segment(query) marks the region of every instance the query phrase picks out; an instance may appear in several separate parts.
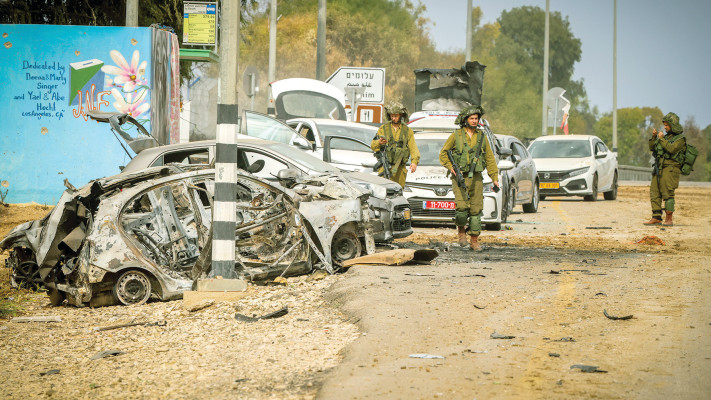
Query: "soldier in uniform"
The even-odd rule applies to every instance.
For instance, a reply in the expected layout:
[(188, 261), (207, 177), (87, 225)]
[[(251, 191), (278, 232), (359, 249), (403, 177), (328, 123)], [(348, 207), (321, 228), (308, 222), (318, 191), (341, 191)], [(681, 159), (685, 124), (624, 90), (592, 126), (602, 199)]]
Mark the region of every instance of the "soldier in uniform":
[[(679, 117), (671, 111), (662, 119), (666, 133), (653, 129), (649, 142), (649, 147), (655, 159), (655, 163), (650, 188), (650, 194), (652, 213), (652, 218), (644, 225), (656, 225), (673, 226), (673, 213), (675, 209), (675, 190), (678, 186), (686, 147), (686, 143), (682, 127), (679, 123)], [(664, 208), (666, 216), (662, 223), (662, 208)]]
[[(478, 128), (479, 121), (484, 112), (481, 106), (470, 106), (463, 109), (459, 114), (455, 122), (461, 127), (455, 130), (446, 141), (439, 155), (440, 163), (451, 173), (456, 206), (455, 215), (455, 221), (458, 231), (459, 244), (463, 247), (470, 246), (473, 251), (482, 251), (478, 241), (478, 237), (481, 231), (481, 219), (483, 207), (483, 182), (482, 171), (486, 169), (495, 186), (499, 188), (498, 177), (498, 169), (493, 151), (484, 131)], [(452, 151), (453, 158), (464, 176), (467, 189), (467, 197), (456, 182), (454, 167), (447, 154), (448, 149)], [(467, 244), (467, 233), (470, 237)]]
[(406, 163), (411, 157), (410, 172), (415, 172), (420, 159), (420, 154), (414, 138), (414, 132), (406, 125), (408, 118), (408, 113), (406, 108), (399, 102), (391, 102), (385, 107), (386, 115), (388, 122), (380, 126), (375, 137), (371, 143), (371, 147), (374, 152), (380, 151), (382, 146), (385, 146), (386, 157), (391, 167), (392, 175), (390, 179), (399, 184), (404, 188), (407, 174)]

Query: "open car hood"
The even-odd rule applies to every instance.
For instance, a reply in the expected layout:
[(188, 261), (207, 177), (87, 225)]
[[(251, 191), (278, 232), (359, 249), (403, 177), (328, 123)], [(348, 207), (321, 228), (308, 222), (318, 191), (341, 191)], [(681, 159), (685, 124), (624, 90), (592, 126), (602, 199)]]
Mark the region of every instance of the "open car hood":
[(277, 118), (283, 120), (301, 117), (308, 118), (322, 118), (347, 121), (347, 115), (345, 109), (345, 93), (336, 87), (327, 83), (313, 79), (299, 78), (290, 78), (277, 81), (271, 83), (272, 92)]

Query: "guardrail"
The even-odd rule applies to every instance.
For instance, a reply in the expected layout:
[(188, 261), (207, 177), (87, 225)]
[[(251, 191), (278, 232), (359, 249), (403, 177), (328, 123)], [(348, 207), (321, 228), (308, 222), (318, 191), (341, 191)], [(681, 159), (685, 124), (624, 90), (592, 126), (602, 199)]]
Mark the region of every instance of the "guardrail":
[(619, 181), (648, 181), (651, 179), (652, 167), (642, 167), (623, 165), (618, 165)]

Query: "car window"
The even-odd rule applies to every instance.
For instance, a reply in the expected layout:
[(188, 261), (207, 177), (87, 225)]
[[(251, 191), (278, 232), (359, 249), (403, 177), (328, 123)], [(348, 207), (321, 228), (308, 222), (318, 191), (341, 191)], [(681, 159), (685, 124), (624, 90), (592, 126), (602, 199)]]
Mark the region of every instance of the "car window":
[(520, 160), (526, 159), (528, 157), (528, 153), (524, 147), (520, 144), (515, 142), (513, 142), (511, 146), (512, 151), (515, 156)]
[(289, 144), (297, 134), (292, 128), (280, 121), (265, 115), (252, 112), (245, 112), (246, 120), (246, 125), (245, 129), (247, 135), (277, 142)]
[(440, 166), (439, 155), (440, 151), (444, 145), (446, 139), (416, 139), (417, 147), (420, 152), (421, 156), (419, 165), (424, 166)]
[(154, 162), (151, 166), (158, 166), (173, 163), (186, 164), (209, 164), (209, 153), (207, 148), (196, 148), (198, 149), (193, 149), (170, 152), (166, 153)]
[(345, 120), (345, 115), (342, 115), (342, 106), (338, 101), (328, 96), (313, 92), (301, 91), (295, 91), (292, 93), (284, 93), (280, 99), (285, 112), (290, 115), (308, 118), (315, 118), (338, 119)]
[(533, 158), (574, 158), (591, 157), (591, 146), (587, 140), (537, 140), (532, 142), (528, 150)]
[(597, 142), (596, 147), (596, 153), (603, 153), (607, 152), (607, 149), (603, 142)]
[(367, 127), (349, 126), (344, 126), (325, 124), (320, 124), (319, 129), (322, 141), (322, 143), (325, 136), (343, 136), (356, 139), (365, 143), (370, 144), (377, 132), (377, 129)]
[(238, 154), (238, 167), (248, 171), (259, 177), (274, 180), (278, 171), (289, 168), (288, 164), (265, 153), (252, 150), (243, 149), (239, 149)]
[(362, 152), (368, 153), (372, 153), (372, 149), (368, 145), (348, 139), (335, 137), (330, 140), (330, 148), (333, 150), (344, 150)]

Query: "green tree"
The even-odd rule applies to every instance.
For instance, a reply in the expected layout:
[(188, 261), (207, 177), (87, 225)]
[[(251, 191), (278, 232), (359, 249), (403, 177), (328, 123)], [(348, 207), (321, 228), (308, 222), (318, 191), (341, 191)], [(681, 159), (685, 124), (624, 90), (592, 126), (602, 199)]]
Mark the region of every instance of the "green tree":
[(695, 181), (711, 181), (711, 161), (709, 158), (709, 151), (711, 148), (711, 141), (709, 137), (709, 131), (711, 131), (711, 125), (702, 130), (696, 123), (694, 117), (690, 117), (683, 125), (684, 131), (687, 143), (694, 145), (698, 149), (699, 153), (695, 162), (693, 171), (687, 176), (682, 176), (682, 180)]
[[(650, 166), (651, 156), (648, 146), (648, 141), (654, 128), (659, 129), (662, 125), (661, 120), (663, 116), (662, 111), (657, 107), (637, 107), (618, 109), (617, 114), (618, 122), (618, 164), (646, 167)], [(599, 137), (610, 147), (612, 146), (612, 113), (606, 113), (594, 124), (593, 133)]]

